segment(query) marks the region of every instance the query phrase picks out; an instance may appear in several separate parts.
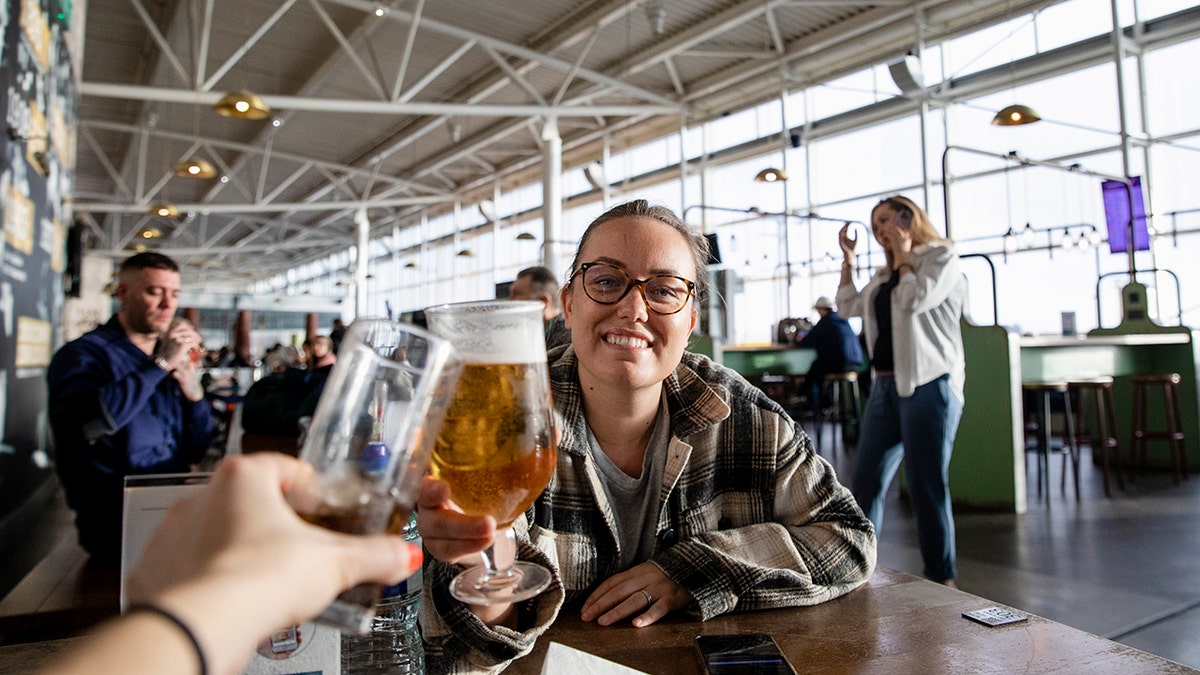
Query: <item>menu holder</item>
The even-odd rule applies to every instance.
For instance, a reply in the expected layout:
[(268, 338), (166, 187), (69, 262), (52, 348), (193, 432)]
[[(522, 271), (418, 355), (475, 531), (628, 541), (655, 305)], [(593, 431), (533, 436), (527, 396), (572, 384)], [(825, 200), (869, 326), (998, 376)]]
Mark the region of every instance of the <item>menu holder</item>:
[[(126, 585), (129, 574), (136, 566), (155, 529), (175, 502), (192, 494), (209, 482), (211, 474), (202, 473), (129, 476), (125, 478), (120, 600), (121, 612), (127, 608)], [(261, 641), (244, 671), (244, 675), (289, 675), (312, 674), (337, 675), (340, 671), (340, 633), (334, 629), (310, 623), (282, 628)]]
[(138, 562), (155, 529), (162, 520), (168, 510), (176, 501), (193, 493), (209, 482), (211, 473), (185, 473), (181, 474), (162, 474), (125, 476), (123, 526), (120, 586), (120, 608), (123, 614), (128, 607), (127, 592), (127, 579)]

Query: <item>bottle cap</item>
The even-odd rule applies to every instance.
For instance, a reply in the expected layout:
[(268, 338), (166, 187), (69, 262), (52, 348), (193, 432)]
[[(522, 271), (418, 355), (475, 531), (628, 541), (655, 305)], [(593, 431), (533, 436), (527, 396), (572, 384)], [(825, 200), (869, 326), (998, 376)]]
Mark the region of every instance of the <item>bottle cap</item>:
[(359, 469), (365, 473), (378, 473), (386, 470), (390, 456), (390, 450), (384, 442), (373, 441), (367, 443), (358, 461)]

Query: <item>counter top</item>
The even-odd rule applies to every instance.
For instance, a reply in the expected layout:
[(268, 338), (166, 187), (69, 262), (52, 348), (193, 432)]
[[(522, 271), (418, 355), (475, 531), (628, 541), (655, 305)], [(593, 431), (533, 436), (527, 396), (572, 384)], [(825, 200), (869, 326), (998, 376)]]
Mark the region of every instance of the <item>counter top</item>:
[(1054, 335), (1040, 336), (1021, 336), (1019, 340), (1020, 347), (1063, 347), (1086, 346), (1123, 346), (1146, 345), (1187, 344), (1191, 342), (1192, 338), (1191, 333), (1178, 332), (1174, 333), (1091, 336), (1058, 336)]

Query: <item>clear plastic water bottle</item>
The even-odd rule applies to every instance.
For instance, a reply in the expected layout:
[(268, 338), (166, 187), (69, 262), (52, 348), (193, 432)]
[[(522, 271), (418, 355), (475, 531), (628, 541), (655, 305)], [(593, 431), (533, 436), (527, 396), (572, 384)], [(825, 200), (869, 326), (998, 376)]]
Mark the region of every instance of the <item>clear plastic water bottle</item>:
[[(370, 633), (363, 635), (343, 634), (341, 648), (341, 671), (344, 675), (381, 674), (423, 675), (424, 669), (424, 652), (418, 624), (418, 617), (423, 574), (419, 568), (412, 576), (396, 585), (385, 588)], [(421, 541), (414, 512), (403, 531), (404, 539), (420, 546)]]

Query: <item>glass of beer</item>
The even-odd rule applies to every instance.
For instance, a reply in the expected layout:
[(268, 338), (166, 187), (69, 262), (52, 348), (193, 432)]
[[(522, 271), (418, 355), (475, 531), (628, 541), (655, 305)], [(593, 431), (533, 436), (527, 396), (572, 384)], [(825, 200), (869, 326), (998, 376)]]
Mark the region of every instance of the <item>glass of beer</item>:
[[(428, 467), (429, 455), (464, 362), (450, 343), (416, 327), (386, 320), (359, 320), (348, 329), (313, 416), (299, 456), (320, 476), (309, 490), (288, 495), (289, 503), (304, 520), (328, 529), (353, 534), (401, 533), (412, 511), (421, 480)], [(343, 592), (316, 620), (349, 633), (369, 632), (382, 587), (366, 583)]]
[(433, 451), (430, 473), (449, 484), (453, 501), (466, 515), (493, 515), (498, 527), (492, 546), (483, 552), (481, 565), (463, 572), (451, 582), (451, 594), (462, 602), (479, 605), (511, 603), (533, 597), (550, 585), (551, 573), (539, 564), (516, 560), (516, 542), (510, 525), (533, 504), (549, 482), (556, 466), (556, 440), (544, 342), (541, 302), (494, 301), (437, 306), (426, 310), (431, 331), (453, 343), (466, 363)]

